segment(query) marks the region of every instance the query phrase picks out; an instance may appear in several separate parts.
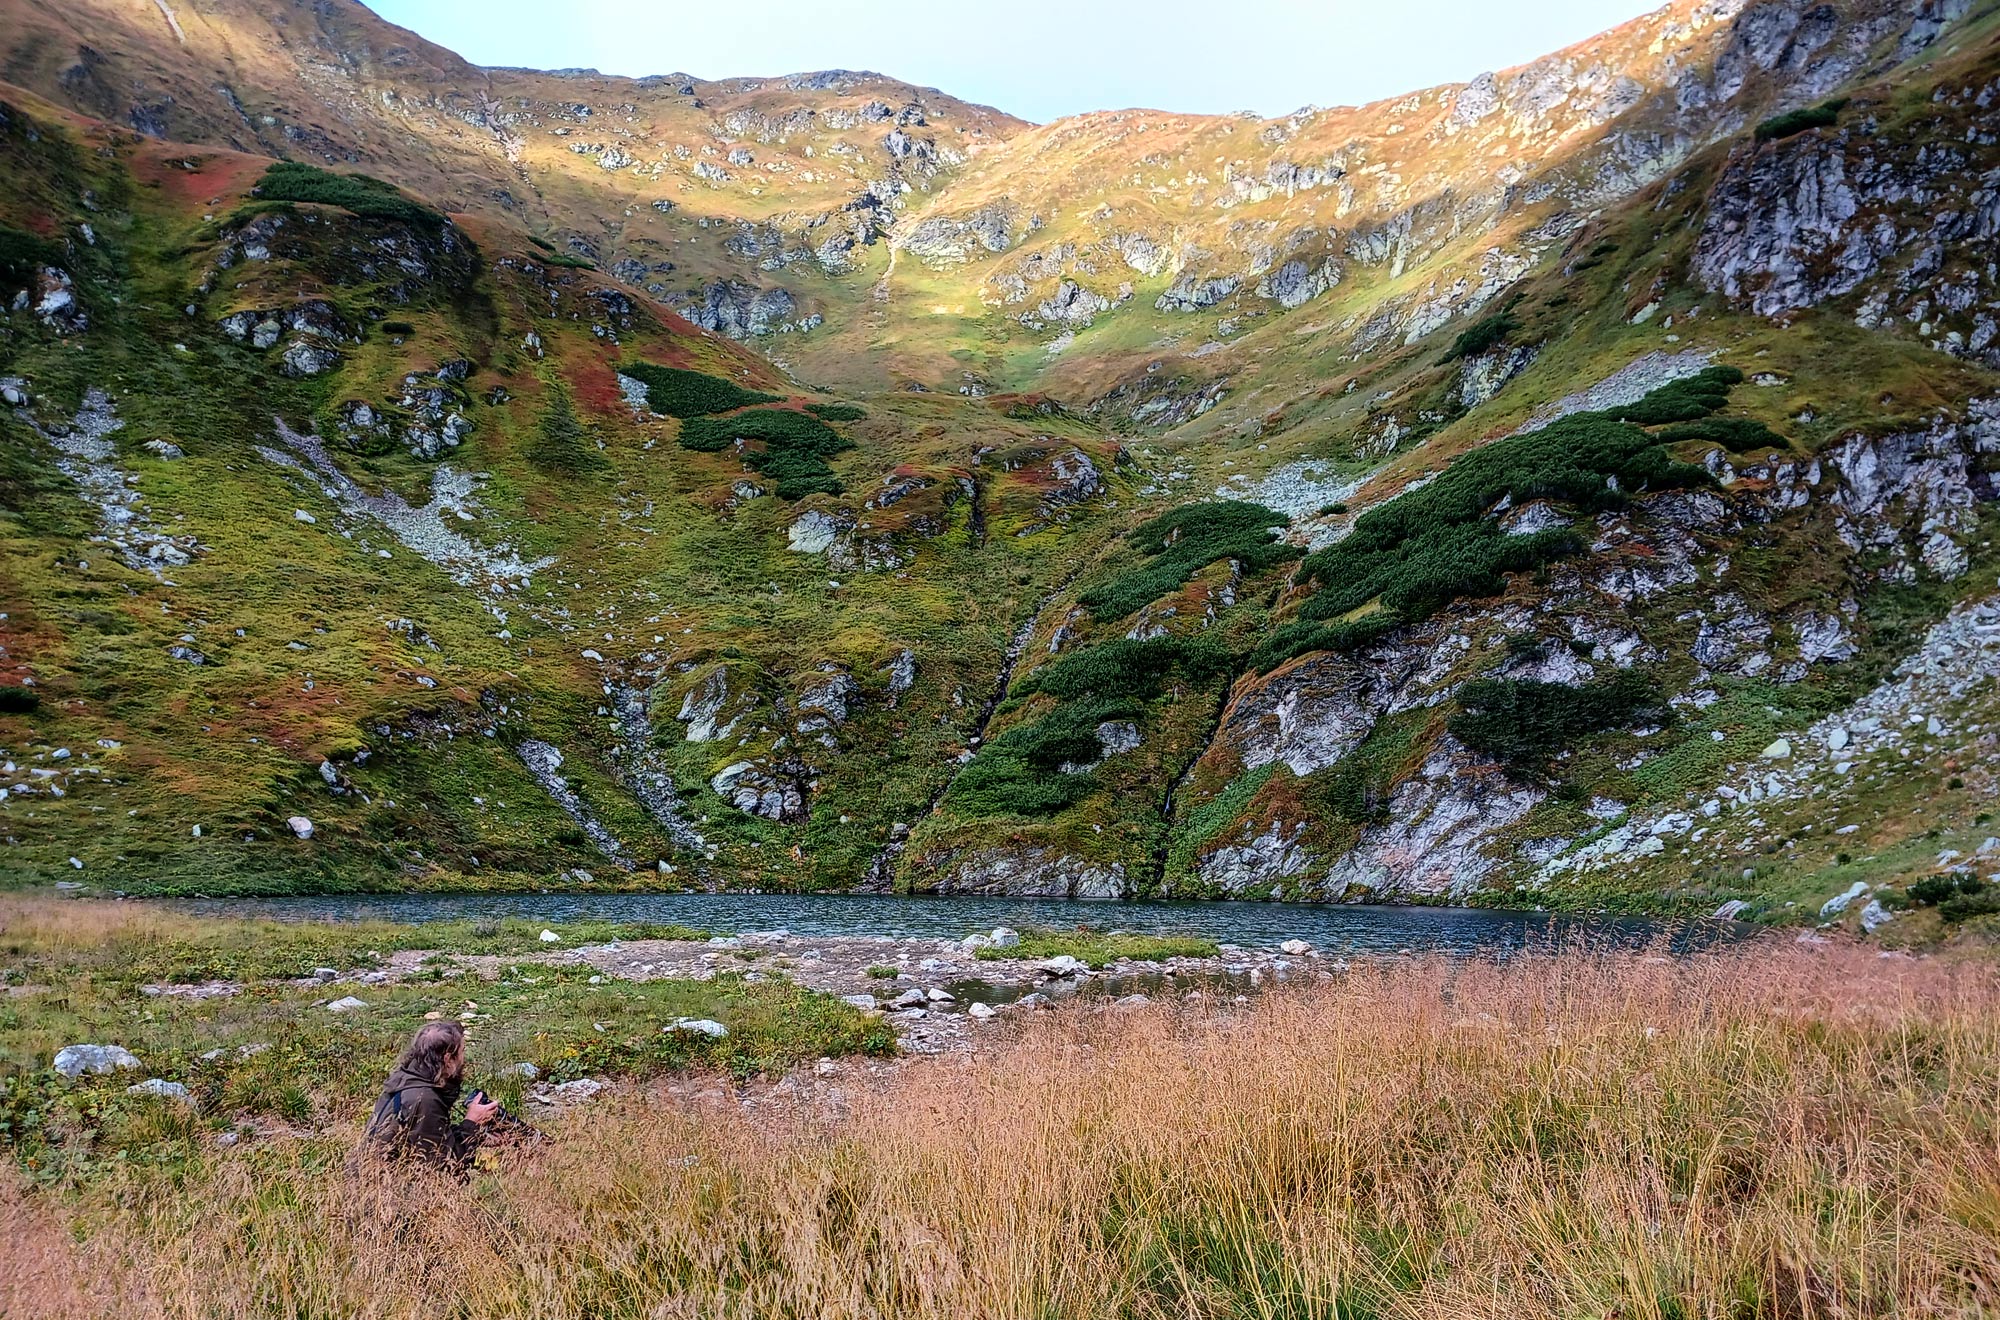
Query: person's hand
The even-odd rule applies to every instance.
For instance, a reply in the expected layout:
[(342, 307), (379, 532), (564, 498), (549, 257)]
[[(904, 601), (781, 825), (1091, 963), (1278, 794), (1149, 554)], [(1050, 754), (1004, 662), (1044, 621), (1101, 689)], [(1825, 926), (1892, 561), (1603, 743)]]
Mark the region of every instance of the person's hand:
[(498, 1101), (475, 1098), (468, 1102), (466, 1113), (467, 1120), (475, 1124), (485, 1124), (499, 1113), (501, 1106)]

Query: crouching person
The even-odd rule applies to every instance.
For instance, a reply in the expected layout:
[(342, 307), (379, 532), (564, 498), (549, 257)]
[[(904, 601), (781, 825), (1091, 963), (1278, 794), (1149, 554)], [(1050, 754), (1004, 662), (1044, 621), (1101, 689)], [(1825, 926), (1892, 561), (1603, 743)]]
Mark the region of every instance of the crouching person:
[(413, 1161), (462, 1175), (469, 1167), (487, 1126), (502, 1107), (479, 1092), (467, 1103), (464, 1120), (455, 1123), (450, 1119), (460, 1094), (465, 1064), (465, 1033), (457, 1022), (437, 1021), (427, 1023), (418, 1030), (388, 1078), (367, 1129), (364, 1144), (386, 1156)]

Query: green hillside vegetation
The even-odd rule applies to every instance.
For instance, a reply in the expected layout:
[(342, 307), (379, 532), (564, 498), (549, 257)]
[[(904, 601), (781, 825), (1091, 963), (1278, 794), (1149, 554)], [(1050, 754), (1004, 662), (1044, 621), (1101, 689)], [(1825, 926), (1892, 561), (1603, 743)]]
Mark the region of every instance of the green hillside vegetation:
[(1237, 560), (1247, 572), (1259, 571), (1300, 556), (1299, 549), (1278, 542), (1276, 532), (1288, 522), (1283, 515), (1251, 502), (1228, 501), (1188, 505), (1149, 520), (1127, 534), (1127, 541), (1150, 561), (1083, 592), (1079, 599), (1100, 622), (1120, 618), (1182, 586), (1199, 570), (1226, 557)]
[(701, 452), (719, 452), (741, 442), (761, 443), (762, 449), (742, 449), (742, 462), (751, 469), (774, 480), (777, 498), (792, 502), (816, 493), (839, 495), (844, 489), (825, 460), (854, 447), (852, 442), (819, 419), (804, 412), (787, 409), (755, 409), (722, 417), (694, 417), (682, 423), (679, 443), (685, 448)]
[(1517, 680), (1483, 679), (1466, 683), (1457, 694), (1461, 711), (1450, 720), (1450, 731), (1474, 751), (1525, 772), (1544, 773), (1553, 759), (1581, 738), (1610, 729), (1671, 721), (1672, 711), (1665, 704), (1658, 684), (1640, 671), (1628, 670), (1582, 685)]
[(548, 398), (526, 452), (531, 462), (547, 471), (568, 476), (580, 476), (605, 469), (609, 465), (596, 448), (585, 426), (577, 416), (567, 390), (558, 383), (548, 386)]
[[(1671, 458), (1666, 445), (1684, 437), (1760, 444), (1776, 438), (1756, 423), (1717, 423), (1710, 415), (1727, 404), (1729, 389), (1743, 379), (1734, 367), (1711, 367), (1690, 378), (1661, 387), (1624, 409), (1569, 414), (1536, 431), (1493, 442), (1455, 460), (1436, 480), (1361, 514), (1347, 538), (1304, 559), (1297, 582), (1316, 588), (1297, 612), (1299, 617), (1260, 651), (1256, 662), (1265, 669), (1308, 650), (1343, 649), (1369, 641), (1389, 625), (1418, 621), (1454, 599), (1497, 593), (1509, 572), (1520, 572), (1578, 552), (1583, 541), (1566, 527), (1510, 536), (1489, 513), (1504, 499), (1514, 505), (1545, 499), (1587, 513), (1622, 507), (1636, 494), (1712, 483), (1706, 469)], [(1693, 423), (1692, 431), (1654, 434), (1643, 427)], [(1378, 622), (1342, 619), (1366, 607), (1382, 612)]]
[(365, 175), (333, 173), (302, 162), (282, 161), (271, 164), (259, 181), (254, 192), (264, 200), (314, 203), (338, 207), (360, 216), (442, 228), (446, 221), (442, 214), (407, 197), (393, 185)]
[(661, 415), (683, 419), (736, 410), (754, 405), (779, 401), (780, 397), (745, 389), (727, 381), (696, 371), (665, 367), (640, 361), (626, 363), (618, 368), (619, 373), (644, 382), (650, 408)]
[(1838, 98), (1813, 106), (1789, 111), (1760, 122), (1755, 129), (1755, 137), (1759, 142), (1776, 141), (1818, 128), (1834, 126), (1838, 121), (1839, 113), (1848, 103), (1846, 98)]

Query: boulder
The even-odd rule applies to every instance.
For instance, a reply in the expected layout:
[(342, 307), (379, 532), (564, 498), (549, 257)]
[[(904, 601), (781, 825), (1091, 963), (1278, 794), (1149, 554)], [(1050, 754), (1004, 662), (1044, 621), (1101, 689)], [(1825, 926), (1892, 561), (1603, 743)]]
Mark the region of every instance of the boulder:
[(126, 1094), (184, 1101), (190, 1099), (188, 1088), (181, 1083), (154, 1077), (128, 1087)]
[(729, 1033), (725, 1025), (711, 1019), (691, 1019), (682, 1017), (675, 1020), (663, 1029), (666, 1033), (685, 1033), (698, 1034), (711, 1039), (722, 1039), (727, 1037)]
[(314, 836), (315, 830), (314, 823), (308, 818), (297, 814), (288, 818), (287, 825), (294, 835), (301, 840), (309, 840)]
[(347, 996), (330, 1002), (326, 1006), (329, 1012), (344, 1013), (368, 1007), (367, 1002), (353, 996)]
[(56, 1053), (51, 1064), (54, 1070), (66, 1078), (74, 1079), (86, 1073), (103, 1074), (117, 1070), (134, 1069), (142, 1066), (139, 1059), (121, 1046), (111, 1045), (79, 1044), (64, 1047)]
[(1855, 900), (1868, 892), (1869, 886), (1864, 882), (1856, 881), (1846, 891), (1827, 900), (1819, 910), (1819, 916), (1823, 919), (1832, 917), (1841, 913)]
[(1050, 976), (1067, 978), (1089, 975), (1089, 966), (1081, 960), (1069, 955), (1060, 955), (1042, 961), (1036, 964), (1036, 970)]

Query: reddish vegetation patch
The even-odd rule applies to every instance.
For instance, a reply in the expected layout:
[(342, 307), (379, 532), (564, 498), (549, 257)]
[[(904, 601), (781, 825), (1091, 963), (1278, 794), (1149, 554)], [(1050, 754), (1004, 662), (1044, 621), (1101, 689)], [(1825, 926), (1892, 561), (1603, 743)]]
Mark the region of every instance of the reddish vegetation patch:
[(627, 412), (616, 376), (615, 365), (607, 351), (592, 356), (572, 360), (565, 364), (564, 378), (578, 407), (586, 411), (601, 414)]
[(192, 209), (227, 204), (246, 196), (271, 162), (266, 159), (229, 152), (193, 150), (173, 144), (149, 144), (134, 155), (130, 167), (136, 180), (157, 188), (164, 199), (177, 206)]

